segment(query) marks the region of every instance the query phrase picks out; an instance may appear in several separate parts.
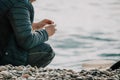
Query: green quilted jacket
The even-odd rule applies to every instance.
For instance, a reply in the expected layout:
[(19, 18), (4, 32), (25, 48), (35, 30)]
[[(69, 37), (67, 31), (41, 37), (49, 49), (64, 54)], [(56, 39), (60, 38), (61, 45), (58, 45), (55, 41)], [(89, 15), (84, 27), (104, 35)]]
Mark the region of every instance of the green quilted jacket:
[(41, 29), (43, 30), (32, 31), (32, 27), (31, 25), (33, 22), (34, 12), (33, 7), (29, 0), (0, 0), (0, 49), (2, 49), (6, 48), (8, 44), (10, 41), (10, 37), (11, 35), (15, 37), (13, 38), (15, 41), (17, 45), (18, 46), (23, 49), (26, 50), (28, 50), (48, 40), (48, 35), (46, 31), (47, 30)]

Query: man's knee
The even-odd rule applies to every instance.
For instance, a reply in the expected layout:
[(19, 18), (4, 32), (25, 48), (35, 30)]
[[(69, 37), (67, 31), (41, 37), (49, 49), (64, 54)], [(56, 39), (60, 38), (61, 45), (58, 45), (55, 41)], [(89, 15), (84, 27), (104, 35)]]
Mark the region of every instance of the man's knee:
[(49, 53), (53, 51), (51, 46), (49, 44), (43, 43), (29, 50), (30, 53), (37, 52), (45, 52)]
[(44, 43), (43, 46), (43, 52), (46, 52), (51, 53), (53, 51), (52, 47), (48, 44)]
[[(48, 59), (46, 58), (50, 59), (53, 59), (55, 55), (55, 53), (52, 48), (49, 44), (44, 43), (43, 45), (42, 43), (42, 47), (40, 49), (41, 52), (45, 52), (46, 54), (44, 58)], [(41, 46), (41, 45), (40, 44), (40, 46)]]
[(37, 52), (29, 55), (28, 62), (28, 64), (33, 65), (31, 66), (43, 67), (47, 66), (53, 59), (55, 55), (56, 54), (52, 51), (53, 52)]
[[(29, 59), (28, 63), (32, 65), (33, 67), (35, 65), (39, 67), (44, 67), (48, 65), (52, 60), (55, 56), (55, 53), (49, 44), (43, 43), (45, 44), (42, 44), (38, 46), (37, 46), (30, 50)], [(33, 61), (34, 61), (34, 62), (33, 63)]]
[(46, 56), (46, 58), (50, 59), (50, 60), (54, 58), (55, 54), (55, 52), (53, 51), (49, 52), (48, 52)]
[(39, 63), (39, 66), (44, 67), (48, 65), (53, 59), (55, 57), (55, 53), (53, 51), (48, 53), (47, 54), (47, 55), (42, 58), (42, 62), (40, 62), (44, 64), (41, 65)]

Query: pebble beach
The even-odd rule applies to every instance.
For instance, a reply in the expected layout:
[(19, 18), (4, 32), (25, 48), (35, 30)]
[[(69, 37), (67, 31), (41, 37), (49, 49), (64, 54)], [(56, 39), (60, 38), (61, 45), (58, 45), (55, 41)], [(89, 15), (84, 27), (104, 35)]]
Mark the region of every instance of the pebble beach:
[(30, 65), (24, 66), (18, 66), (6, 65), (4, 66), (0, 66), (0, 80), (120, 80), (120, 69), (117, 69), (113, 71), (109, 69), (103, 70), (102, 71), (97, 69), (87, 70), (75, 71), (71, 69), (60, 69), (44, 68), (39, 68), (35, 66), (36, 67), (31, 67)]

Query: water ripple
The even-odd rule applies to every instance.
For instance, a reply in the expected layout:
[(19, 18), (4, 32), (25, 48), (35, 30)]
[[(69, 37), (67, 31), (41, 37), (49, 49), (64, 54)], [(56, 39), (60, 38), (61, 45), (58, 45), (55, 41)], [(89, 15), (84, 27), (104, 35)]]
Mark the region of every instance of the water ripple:
[(107, 57), (120, 57), (120, 53), (103, 53), (98, 56)]
[(92, 36), (81, 36), (82, 39), (88, 39), (100, 41), (109, 41), (110, 42), (115, 41), (119, 41), (114, 39), (108, 38), (104, 38)]

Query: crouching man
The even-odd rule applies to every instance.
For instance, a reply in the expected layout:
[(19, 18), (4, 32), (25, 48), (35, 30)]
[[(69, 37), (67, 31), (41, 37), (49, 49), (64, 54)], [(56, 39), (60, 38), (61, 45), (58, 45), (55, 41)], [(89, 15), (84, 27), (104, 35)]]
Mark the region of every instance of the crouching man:
[(11, 64), (16, 66), (19, 65), (26, 65), (30, 64), (31, 66), (44, 67), (48, 65), (51, 61), (54, 58), (55, 54), (53, 50), (50, 45), (45, 43), (52, 35), (54, 35), (56, 29), (53, 21), (48, 19), (45, 19), (39, 22), (33, 23), (34, 14), (34, 10), (32, 5), (31, 3), (36, 0), (0, 0), (0, 38), (0, 65), (2, 65)]

